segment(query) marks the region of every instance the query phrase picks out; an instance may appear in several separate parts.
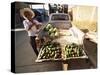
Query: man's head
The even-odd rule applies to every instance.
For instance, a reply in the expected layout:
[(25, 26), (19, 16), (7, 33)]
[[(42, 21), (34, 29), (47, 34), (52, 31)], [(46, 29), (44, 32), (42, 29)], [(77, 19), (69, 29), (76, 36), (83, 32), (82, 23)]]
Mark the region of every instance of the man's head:
[(25, 8), (20, 10), (21, 16), (25, 19), (31, 20), (34, 16), (35, 18), (35, 13), (29, 8)]

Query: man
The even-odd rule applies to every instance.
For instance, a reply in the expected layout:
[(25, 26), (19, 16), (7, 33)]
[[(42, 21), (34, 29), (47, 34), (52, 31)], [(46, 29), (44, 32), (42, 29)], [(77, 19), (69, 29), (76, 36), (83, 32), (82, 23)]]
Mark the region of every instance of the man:
[(25, 8), (21, 10), (20, 11), (22, 16), (25, 20), (23, 22), (24, 27), (27, 32), (28, 32), (28, 36), (30, 37), (30, 43), (36, 55), (38, 56), (37, 46), (36, 43), (36, 39), (39, 27), (39, 26), (42, 24), (38, 22), (34, 17), (35, 17), (35, 13), (29, 8)]

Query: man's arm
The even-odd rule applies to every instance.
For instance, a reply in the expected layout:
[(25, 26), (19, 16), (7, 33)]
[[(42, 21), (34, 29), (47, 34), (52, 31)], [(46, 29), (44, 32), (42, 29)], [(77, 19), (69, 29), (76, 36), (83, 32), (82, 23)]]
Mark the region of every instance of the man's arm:
[(29, 31), (32, 27), (33, 25), (34, 24), (30, 25), (27, 25), (29, 24), (25, 21), (23, 21), (24, 26), (25, 30)]
[(37, 29), (39, 29), (41, 27), (42, 23), (41, 23), (36, 20), (32, 21), (35, 23)]

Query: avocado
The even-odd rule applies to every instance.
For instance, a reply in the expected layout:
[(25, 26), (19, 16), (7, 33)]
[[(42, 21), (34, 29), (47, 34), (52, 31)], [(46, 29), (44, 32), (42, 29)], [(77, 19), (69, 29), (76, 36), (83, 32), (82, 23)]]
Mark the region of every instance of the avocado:
[(52, 52), (51, 55), (52, 56), (56, 53)]
[(50, 27), (49, 32), (53, 33), (53, 28), (51, 28)]
[(45, 59), (45, 56), (41, 57), (44, 59)]
[(57, 58), (57, 54), (56, 55), (55, 53), (54, 58)]
[(54, 37), (54, 33), (52, 33), (51, 32), (50, 37)]
[(54, 28), (53, 31), (54, 33), (57, 32), (57, 28)]
[(47, 24), (46, 29), (48, 30), (53, 27), (52, 26), (51, 24)]
[(55, 35), (56, 37), (60, 35), (59, 34), (58, 32), (55, 32)]

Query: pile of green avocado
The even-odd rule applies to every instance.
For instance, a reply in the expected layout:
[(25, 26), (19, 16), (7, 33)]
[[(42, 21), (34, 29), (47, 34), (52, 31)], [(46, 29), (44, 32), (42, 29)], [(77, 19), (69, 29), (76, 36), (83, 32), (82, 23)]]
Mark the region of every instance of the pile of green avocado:
[(59, 35), (59, 33), (56, 27), (53, 27), (53, 25), (49, 23), (48, 23), (44, 29), (44, 31), (46, 31), (47, 32), (49, 36), (55, 38), (53, 37), (58, 37)]
[(74, 43), (70, 44), (69, 44), (65, 46), (65, 53), (67, 58), (72, 57), (76, 57), (83, 56), (83, 51), (82, 53), (83, 49), (82, 46), (80, 46)]
[(59, 43), (55, 42), (47, 42), (42, 48), (42, 50), (40, 56), (41, 59), (48, 59), (52, 58), (56, 59), (57, 58), (61, 58), (61, 48)]

